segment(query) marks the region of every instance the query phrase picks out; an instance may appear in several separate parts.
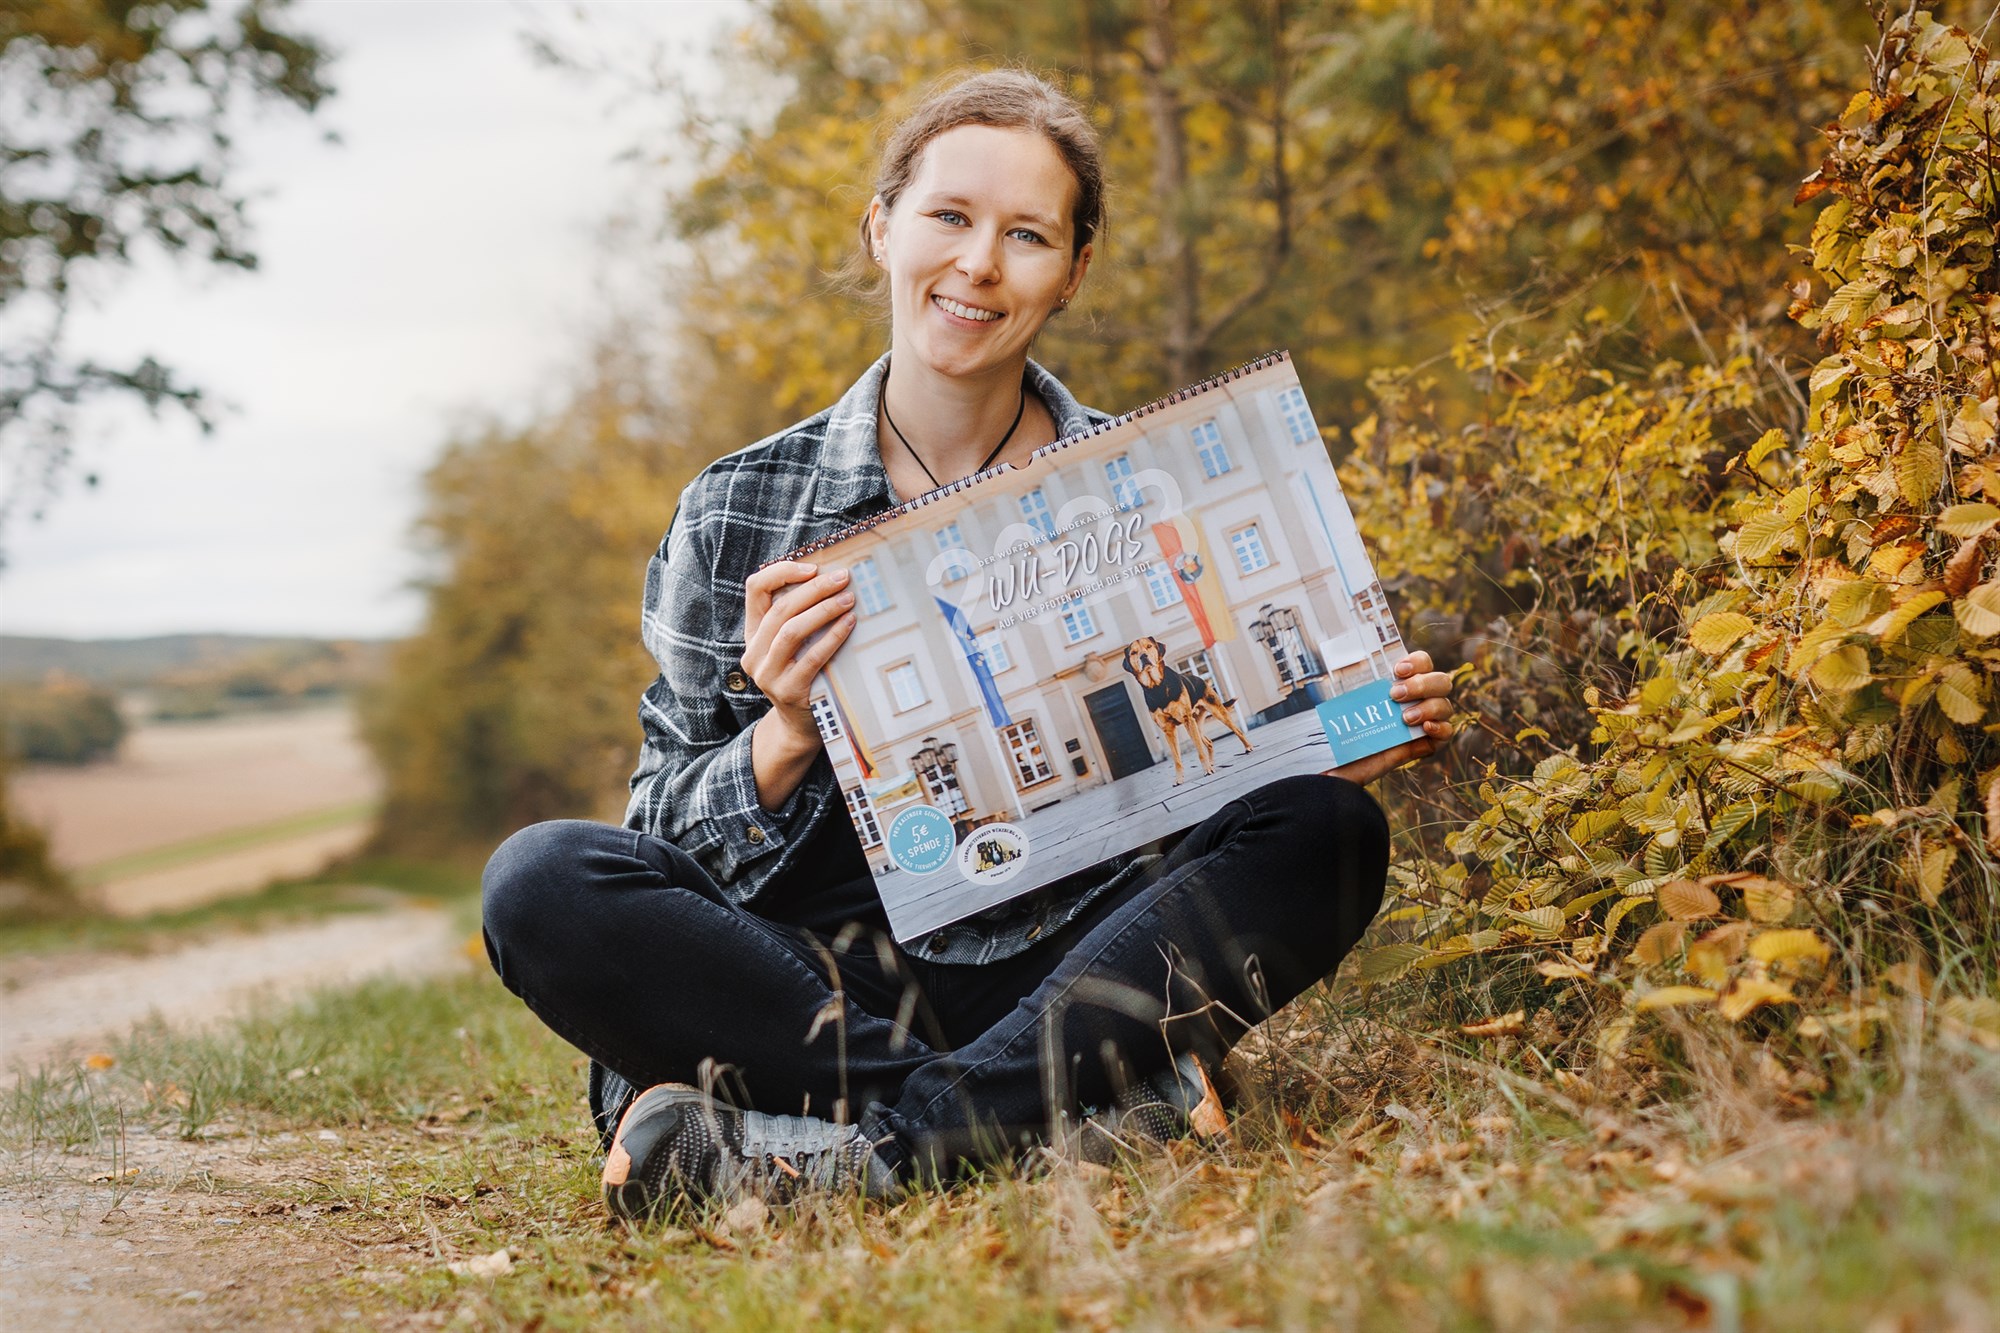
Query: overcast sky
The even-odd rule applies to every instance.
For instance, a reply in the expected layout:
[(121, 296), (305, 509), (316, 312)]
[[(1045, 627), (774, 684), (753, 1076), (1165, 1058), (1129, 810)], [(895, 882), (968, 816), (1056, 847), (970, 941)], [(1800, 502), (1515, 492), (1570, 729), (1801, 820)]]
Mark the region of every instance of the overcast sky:
[(261, 269), (245, 276), (151, 261), (75, 321), (75, 349), (108, 357), (154, 353), (232, 407), (212, 436), (134, 411), (95, 416), (84, 436), (83, 465), (102, 474), (94, 491), (71, 483), (42, 521), (16, 524), (0, 586), (0, 628), (9, 633), (107, 638), (194, 630), (377, 636), (411, 631), (422, 608), (406, 585), (418, 565), (408, 538), (422, 473), (456, 424), (490, 413), (516, 420), (556, 396), (605, 302), (604, 220), (630, 203), (642, 177), (619, 158), (661, 114), (533, 62), (521, 35), (531, 25), (582, 44), (664, 42), (697, 80), (712, 32), (743, 12), (734, 0), (598, 0), (590, 4), (447, 0), (301, 0), (296, 21), (339, 52), (331, 74), (339, 92), (312, 118), (268, 108), (242, 130), (239, 184), (260, 194), (253, 211)]

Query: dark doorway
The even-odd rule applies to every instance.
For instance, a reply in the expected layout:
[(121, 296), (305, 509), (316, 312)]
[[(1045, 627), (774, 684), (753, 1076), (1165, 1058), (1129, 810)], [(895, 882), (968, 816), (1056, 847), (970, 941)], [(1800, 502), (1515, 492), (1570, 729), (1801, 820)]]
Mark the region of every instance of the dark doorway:
[(1121, 683), (1084, 696), (1084, 700), (1090, 719), (1099, 739), (1112, 780), (1116, 780), (1150, 767), (1158, 761), (1152, 752), (1127, 690)]

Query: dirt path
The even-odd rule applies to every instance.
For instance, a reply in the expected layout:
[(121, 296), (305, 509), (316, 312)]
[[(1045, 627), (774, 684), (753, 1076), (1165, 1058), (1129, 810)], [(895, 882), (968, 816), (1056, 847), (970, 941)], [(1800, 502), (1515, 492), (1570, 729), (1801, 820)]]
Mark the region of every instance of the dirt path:
[[(315, 1209), (264, 1201), (272, 1183), (314, 1170), (311, 1160), (348, 1151), (339, 1134), (261, 1138), (221, 1122), (192, 1142), (136, 1128), (120, 1135), (115, 1156), (30, 1151), (7, 1160), (0, 1172), (0, 1329), (227, 1329), (247, 1327), (317, 1328), (354, 1322), (355, 1312), (305, 1308), (298, 1293), (309, 1283), (355, 1267), (354, 1258), (310, 1226)], [(93, 953), (0, 960), (0, 1085), (25, 1068), (79, 1053), (155, 1014), (178, 1026), (202, 1025), (313, 989), (385, 975), (417, 976), (470, 965), (449, 912), (434, 908), (400, 907), (249, 934), (222, 936), (150, 956)]]
[(449, 914), (436, 908), (404, 907), (384, 912), (341, 916), (254, 934), (230, 934), (151, 956), (94, 953), (0, 961), (0, 1080), (127, 1028), (155, 1014), (178, 1026), (206, 1023), (225, 1017), (257, 999), (298, 994), (318, 987), (351, 984), (378, 974), (421, 975), (465, 963)]

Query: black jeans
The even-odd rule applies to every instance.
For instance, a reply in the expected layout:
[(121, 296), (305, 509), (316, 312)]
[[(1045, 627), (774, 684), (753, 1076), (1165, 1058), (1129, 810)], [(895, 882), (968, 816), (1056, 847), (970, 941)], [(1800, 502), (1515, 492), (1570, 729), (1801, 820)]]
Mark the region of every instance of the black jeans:
[(1217, 1060), (1246, 1030), (1332, 971), (1360, 937), (1382, 900), (1389, 834), (1379, 807), (1362, 788), (1335, 777), (1305, 776), (1278, 780), (1232, 802), (1184, 835), (1147, 871), (1023, 954), (977, 966), (926, 963), (889, 939), (859, 856), (822, 855), (794, 883), (765, 890), (778, 919), (732, 904), (701, 867), (671, 843), (626, 829), (572, 820), (535, 825), (512, 836), (491, 858), (484, 879), (485, 945), (498, 975), (547, 1025), (594, 1060), (593, 1109), (601, 1134), (614, 1122), (625, 1088), (711, 1079), (732, 1103), (767, 1111), (858, 1120), (893, 1164), (942, 1172), (961, 1159), (986, 1159), (1040, 1139), (1058, 1119), (1107, 1102), (1126, 1081), (1164, 1069), (1182, 1049)]

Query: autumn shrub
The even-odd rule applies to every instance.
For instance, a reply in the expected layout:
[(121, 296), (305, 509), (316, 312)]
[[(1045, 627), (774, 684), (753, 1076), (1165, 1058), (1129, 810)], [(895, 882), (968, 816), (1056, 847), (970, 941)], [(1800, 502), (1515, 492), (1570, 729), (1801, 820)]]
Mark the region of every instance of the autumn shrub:
[(645, 565), (674, 511), (677, 494), (691, 472), (634, 356), (606, 352), (564, 408), (527, 429), (490, 428), (454, 442), (428, 475), (419, 535), (430, 555), (425, 626), (393, 651), (384, 681), (362, 694), (363, 732), (386, 778), (381, 840), (389, 849), (430, 854), (488, 847), (523, 824), (556, 817), (618, 817), (633, 759), (637, 700), (655, 672), (637, 626)]
[[(1379, 981), (1421, 969), (1483, 978), (1473, 994), (1532, 998), (1542, 981), (1595, 1005), (1606, 1059), (1661, 1039), (1660, 1012), (1682, 1022), (1742, 1023), (1810, 1050), (1865, 1048), (1897, 995), (1934, 997), (1938, 1021), (2000, 1043), (1996, 874), (2000, 869), (2000, 707), (1993, 687), (2000, 604), (1993, 554), (2000, 513), (1993, 342), (2000, 287), (1994, 259), (2000, 68), (1973, 36), (1915, 12), (1891, 20), (1871, 58), (1870, 84), (1827, 131), (1828, 151), (1799, 196), (1823, 201), (1791, 313), (1820, 339), (1802, 430), (1768, 429), (1718, 468), (1705, 466), (1709, 414), (1732, 405), (1732, 367), (1634, 385), (1579, 372), (1563, 352), (1539, 366), (1483, 364), (1520, 381), (1495, 427), (1469, 441), (1477, 460), (1449, 463), (1461, 476), (1500, 478), (1464, 502), (1491, 505), (1502, 533), (1509, 506), (1558, 503), (1554, 534), (1586, 562), (1562, 611), (1607, 618), (1624, 671), (1605, 671), (1580, 695), (1594, 722), (1590, 744), (1554, 745), (1520, 777), (1491, 762), (1474, 818), (1445, 837), (1445, 853), (1404, 863), (1398, 938), (1361, 959), (1362, 977)], [(1445, 548), (1427, 567), (1421, 536), (1407, 538), (1414, 572), (1445, 582), (1470, 558)], [(1422, 438), (1388, 445), (1387, 462), (1423, 486)]]
[(19, 761), (76, 764), (112, 757), (122, 742), (128, 729), (114, 692), (71, 677), (54, 674), (38, 685), (15, 684), (0, 689), (0, 721), (8, 754)]

